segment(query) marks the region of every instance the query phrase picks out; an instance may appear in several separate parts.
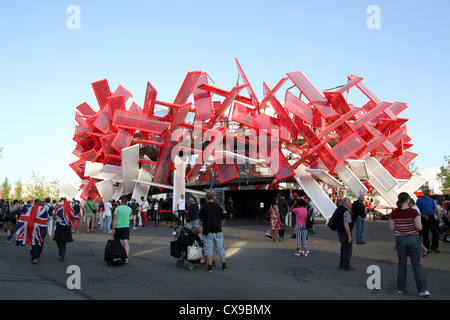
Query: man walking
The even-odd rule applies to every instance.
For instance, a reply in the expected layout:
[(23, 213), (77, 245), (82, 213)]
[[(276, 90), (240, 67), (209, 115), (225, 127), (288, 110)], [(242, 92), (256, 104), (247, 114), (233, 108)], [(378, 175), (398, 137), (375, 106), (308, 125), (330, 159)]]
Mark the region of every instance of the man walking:
[[(437, 253), (441, 253), (438, 249), (439, 237), (439, 229), (437, 220), (435, 218), (436, 204), (434, 200), (430, 196), (431, 193), (429, 188), (425, 187), (423, 190), (423, 195), (417, 200), (416, 204), (420, 211), (422, 215), (422, 222), (423, 230), (422, 228), (423, 244), (427, 250), (431, 250)], [(431, 230), (432, 236), (431, 246), (430, 247), (429, 233)]]
[[(123, 195), (120, 200), (121, 204), (114, 210), (114, 216), (112, 224), (112, 229), (111, 233), (114, 237), (114, 239), (118, 239), (122, 240), (123, 244), (127, 257), (129, 256), (129, 249), (130, 231), (129, 227), (130, 223), (130, 217), (132, 210), (127, 204), (127, 198)], [(128, 263), (128, 257), (125, 262)]]
[(207, 202), (200, 211), (200, 218), (203, 222), (203, 230), (204, 248), (208, 266), (206, 271), (212, 272), (212, 258), (214, 247), (222, 263), (222, 270), (227, 270), (225, 258), (225, 252), (224, 241), (221, 224), (222, 213), (223, 211), (221, 206), (214, 201), (214, 194), (211, 192), (206, 192), (206, 199)]

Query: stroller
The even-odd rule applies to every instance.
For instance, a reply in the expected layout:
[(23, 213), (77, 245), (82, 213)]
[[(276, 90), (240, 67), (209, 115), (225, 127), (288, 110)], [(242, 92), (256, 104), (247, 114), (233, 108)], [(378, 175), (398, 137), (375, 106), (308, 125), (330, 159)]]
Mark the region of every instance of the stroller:
[[(176, 265), (180, 268), (185, 268), (188, 270), (193, 270), (195, 264), (204, 263), (203, 243), (199, 236), (195, 234), (192, 230), (187, 227), (182, 227), (180, 226), (175, 229), (173, 233), (174, 237), (174, 241), (171, 242), (171, 255), (176, 258), (178, 258)], [(199, 259), (192, 260), (188, 260), (188, 247), (197, 245), (201, 247), (202, 253)]]
[(443, 233), (444, 239), (446, 242), (450, 242), (450, 222), (447, 216), (443, 215), (440, 221), (440, 223), (439, 228), (441, 233)]

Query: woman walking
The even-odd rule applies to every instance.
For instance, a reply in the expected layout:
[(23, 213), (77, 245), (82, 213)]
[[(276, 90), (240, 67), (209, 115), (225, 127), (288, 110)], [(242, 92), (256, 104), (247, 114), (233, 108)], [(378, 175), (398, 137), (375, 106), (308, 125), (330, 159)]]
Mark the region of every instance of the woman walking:
[(422, 229), (421, 219), (418, 211), (409, 207), (410, 197), (408, 193), (403, 192), (398, 195), (397, 208), (393, 210), (390, 216), (390, 229), (395, 232), (396, 244), (396, 248), (398, 256), (398, 264), (397, 285), (398, 293), (402, 294), (406, 291), (407, 281), (407, 258), (410, 254), (410, 259), (414, 274), (417, 288), (421, 297), (425, 297), (430, 295), (427, 286), (427, 281), (420, 263), (421, 247), (421, 239), (419, 233)]

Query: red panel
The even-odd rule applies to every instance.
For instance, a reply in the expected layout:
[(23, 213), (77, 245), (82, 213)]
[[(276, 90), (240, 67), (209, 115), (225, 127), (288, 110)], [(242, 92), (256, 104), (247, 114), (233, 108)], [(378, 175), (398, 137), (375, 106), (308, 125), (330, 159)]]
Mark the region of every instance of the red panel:
[(133, 134), (132, 134), (125, 129), (119, 129), (113, 140), (110, 146), (119, 152), (120, 152), (125, 148), (129, 147), (131, 145), (132, 137), (133, 139)]
[(206, 73), (203, 73), (199, 78), (196, 85), (194, 89), (194, 99), (196, 116), (196, 120), (201, 122), (213, 116), (213, 111), (211, 95), (208, 91), (198, 88), (203, 84), (207, 84), (208, 82)]
[[(220, 183), (225, 183), (233, 180), (238, 178), (238, 173), (234, 161), (234, 157), (228, 155), (220, 154), (216, 152), (214, 157), (217, 171), (219, 178)], [(231, 153), (231, 150), (228, 142), (232, 139), (227, 137), (226, 135), (224, 139), (225, 145), (225, 150)]]
[(106, 100), (108, 100), (108, 105), (109, 109), (110, 119), (114, 119), (114, 115), (116, 110), (125, 110), (125, 96), (123, 95), (119, 95), (117, 96), (110, 97)]
[(88, 201), (88, 197), (90, 197), (95, 201), (98, 199), (99, 195), (97, 188), (95, 184), (101, 181), (102, 180), (93, 179), (89, 179), (89, 181), (88, 183), (83, 190), (80, 196), (83, 200)]
[(118, 96), (123, 95), (124, 97), (124, 102), (125, 104), (132, 95), (131, 92), (130, 92), (121, 85), (119, 85), (119, 86), (114, 93), (113, 97), (114, 96)]
[[(225, 97), (229, 95), (231, 91), (227, 91), (208, 84), (203, 84), (198, 86), (199, 89), (205, 90), (211, 93), (214, 93), (223, 97)], [(236, 96), (235, 100), (246, 104), (253, 105), (252, 100), (246, 97), (238, 95), (239, 96)]]
[(333, 120), (338, 118), (340, 115), (329, 106), (327, 101), (311, 84), (304, 76), (301, 72), (287, 73), (288, 76), (306, 97), (314, 106), (321, 115), (327, 120)]
[(311, 109), (308, 105), (301, 100), (296, 97), (291, 93), (288, 91), (286, 92), (285, 101), (285, 107), (286, 109), (297, 117), (305, 121), (311, 125), (313, 125), (314, 121), (313, 111)]
[(346, 100), (342, 94), (343, 93), (337, 92), (324, 92), (324, 94), (328, 101), (334, 109), (337, 112), (341, 115), (343, 115), (350, 111), (351, 111), (349, 106)]
[(112, 94), (110, 90), (109, 85), (106, 79), (105, 79), (92, 83), (92, 84), (98, 103), (101, 109), (104, 105), (108, 104), (107, 103), (107, 98), (111, 96)]
[(91, 116), (95, 115), (95, 113), (89, 105), (85, 102), (84, 103), (80, 105), (77, 107), (76, 108), (82, 115), (87, 116)]
[(281, 151), (280, 148), (279, 140), (269, 134), (269, 131), (265, 130), (262, 133), (261, 130), (256, 137), (252, 131), (253, 137), (258, 143), (259, 150), (265, 159), (275, 176), (277, 180), (281, 181), (282, 180), (291, 177), (295, 174), (284, 155)]
[(152, 132), (160, 134), (164, 133), (170, 127), (170, 122), (158, 117), (152, 116), (146, 116), (143, 114), (134, 113), (127, 111), (122, 110), (118, 110), (113, 121), (113, 125), (119, 128), (124, 128), (138, 130), (146, 132)]
[(228, 108), (229, 108), (236, 97), (240, 92), (246, 85), (242, 85), (240, 86), (234, 87), (228, 95), (221, 104), (218, 109), (214, 115), (210, 120), (206, 126), (206, 128), (212, 129), (215, 126), (217, 122), (222, 116)]
[(154, 113), (154, 109), (157, 93), (157, 92), (150, 82), (148, 82), (146, 91), (144, 104), (143, 109), (143, 113), (146, 115), (153, 115)]
[(174, 105), (175, 104), (181, 105), (186, 103), (189, 97), (189, 96), (192, 92), (197, 81), (201, 74), (200, 70), (194, 72), (189, 72), (186, 77), (179, 91), (177, 96), (174, 101)]
[[(266, 104), (266, 100), (271, 103), (272, 106), (278, 115), (283, 124), (287, 129), (294, 139), (296, 141), (298, 141), (299, 130), (284, 108), (282, 106), (276, 97), (274, 96), (275, 90), (270, 91), (268, 86), (264, 82), (264, 89), (266, 96), (261, 103), (261, 108)], [(279, 84), (284, 83), (288, 78), (284, 78)]]
[(259, 112), (259, 103), (257, 98), (248, 80), (237, 59), (235, 59), (240, 77), (244, 85), (247, 85), (247, 90), (251, 100), (257, 111)]

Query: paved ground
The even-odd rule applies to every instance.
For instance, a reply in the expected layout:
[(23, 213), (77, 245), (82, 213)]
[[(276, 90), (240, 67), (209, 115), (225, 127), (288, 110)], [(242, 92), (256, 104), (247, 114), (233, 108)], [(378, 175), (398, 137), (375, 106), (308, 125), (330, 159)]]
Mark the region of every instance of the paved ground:
[[(308, 257), (294, 257), (295, 241), (288, 236), (283, 242), (274, 243), (264, 236), (268, 227), (260, 222), (239, 220), (225, 223), (223, 228), (226, 241), (228, 270), (224, 272), (217, 268), (209, 274), (204, 265), (197, 264), (192, 272), (176, 267), (176, 259), (169, 255), (169, 242), (173, 239), (171, 226), (164, 223), (144, 229), (132, 230), (130, 263), (123, 267), (107, 267), (103, 259), (104, 247), (109, 236), (98, 229), (94, 234), (74, 234), (74, 242), (69, 244), (67, 257), (64, 262), (59, 262), (56, 243), (47, 237), (39, 264), (32, 266), (28, 248), (5, 243), (6, 234), (0, 234), (0, 299), (59, 299), (66, 300), (83, 299), (170, 300), (325, 300), (334, 299), (395, 300), (425, 299), (418, 296), (411, 266), (408, 270), (408, 289), (405, 295), (396, 294), (397, 257), (394, 248), (394, 238), (387, 221), (366, 221), (365, 240), (367, 245), (354, 245), (352, 262), (356, 271), (344, 272), (338, 268), (339, 248), (336, 234), (319, 222), (316, 233), (309, 237), (310, 253)], [(422, 259), (431, 294), (428, 300), (450, 300), (450, 243), (440, 243), (441, 254), (433, 253)], [(367, 281), (371, 274), (366, 271), (371, 264), (380, 267), (381, 289), (368, 290)], [(81, 274), (81, 289), (68, 289), (67, 282), (72, 275), (67, 269), (73, 265), (78, 266)]]

